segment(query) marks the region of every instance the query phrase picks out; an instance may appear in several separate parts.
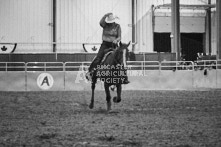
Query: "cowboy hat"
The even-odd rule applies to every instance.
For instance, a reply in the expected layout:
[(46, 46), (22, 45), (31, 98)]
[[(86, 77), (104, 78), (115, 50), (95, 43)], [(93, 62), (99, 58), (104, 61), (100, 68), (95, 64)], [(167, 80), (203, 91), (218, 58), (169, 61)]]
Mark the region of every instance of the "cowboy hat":
[(108, 23), (113, 23), (117, 20), (115, 19), (119, 19), (120, 18), (115, 15), (111, 14), (109, 15), (105, 18), (105, 22)]

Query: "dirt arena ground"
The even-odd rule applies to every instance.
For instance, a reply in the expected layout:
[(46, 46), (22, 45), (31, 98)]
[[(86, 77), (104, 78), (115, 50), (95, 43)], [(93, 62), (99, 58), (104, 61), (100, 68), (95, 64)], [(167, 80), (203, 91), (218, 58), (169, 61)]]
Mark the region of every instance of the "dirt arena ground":
[[(210, 90), (206, 91), (123, 91), (121, 103), (117, 104), (112, 103), (114, 112), (110, 113), (106, 112), (105, 92), (101, 91), (96, 91), (95, 96), (95, 107), (92, 111), (88, 107), (90, 100), (90, 92), (86, 91), (64, 92), (0, 92), (0, 147), (27, 147), (31, 146), (42, 147), (104, 147), (108, 146), (115, 147), (191, 147), (221, 147), (221, 90)], [(116, 95), (114, 92), (112, 96)]]

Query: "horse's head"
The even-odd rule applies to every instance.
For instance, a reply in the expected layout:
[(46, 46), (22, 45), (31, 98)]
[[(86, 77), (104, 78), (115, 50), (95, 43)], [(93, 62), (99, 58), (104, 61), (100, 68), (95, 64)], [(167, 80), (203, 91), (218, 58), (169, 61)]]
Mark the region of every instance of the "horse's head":
[(122, 65), (126, 66), (126, 62), (128, 58), (129, 54), (128, 46), (130, 45), (130, 42), (127, 44), (120, 42), (118, 47), (117, 48), (115, 52), (115, 60), (116, 64), (124, 64)]

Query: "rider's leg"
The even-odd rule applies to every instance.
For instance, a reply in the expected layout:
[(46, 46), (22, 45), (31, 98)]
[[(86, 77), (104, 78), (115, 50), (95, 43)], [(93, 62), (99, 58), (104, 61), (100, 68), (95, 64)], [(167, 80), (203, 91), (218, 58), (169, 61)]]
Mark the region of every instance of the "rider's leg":
[(88, 72), (86, 74), (86, 78), (91, 81), (91, 78), (93, 73), (97, 67), (100, 63), (104, 55), (104, 51), (106, 47), (107, 48), (106, 44), (104, 43), (102, 43), (100, 48), (95, 58), (92, 62), (88, 69)]
[(89, 68), (88, 69), (89, 73), (90, 72), (98, 67), (96, 66), (99, 65), (99, 64), (102, 59), (104, 55), (104, 49), (101, 47), (103, 46), (101, 46), (95, 58), (92, 62)]
[(104, 54), (106, 54), (109, 50), (109, 48), (115, 48), (116, 46), (117, 45), (110, 42), (103, 41), (97, 54), (95, 58), (92, 62), (88, 70), (89, 70), (89, 72), (93, 70), (95, 68), (97, 68), (97, 64), (98, 66), (103, 58)]

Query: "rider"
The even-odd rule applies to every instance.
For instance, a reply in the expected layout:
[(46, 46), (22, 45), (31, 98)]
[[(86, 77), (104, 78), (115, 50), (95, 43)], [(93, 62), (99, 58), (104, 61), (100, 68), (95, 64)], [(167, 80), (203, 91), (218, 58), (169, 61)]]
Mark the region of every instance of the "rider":
[[(91, 75), (92, 77), (93, 72), (100, 63), (104, 55), (108, 52), (110, 48), (115, 48), (117, 47), (117, 43), (121, 41), (121, 29), (120, 25), (115, 22), (117, 18), (118, 19), (120, 19), (116, 16), (112, 14), (114, 13), (108, 13), (104, 15), (100, 21), (100, 25), (103, 29), (102, 37), (102, 41), (103, 41), (98, 52), (96, 57), (95, 58), (92, 62), (89, 68), (87, 73), (86, 74), (86, 78), (89, 80), (91, 80)], [(126, 77), (126, 79), (123, 84), (128, 84), (129, 82)]]

